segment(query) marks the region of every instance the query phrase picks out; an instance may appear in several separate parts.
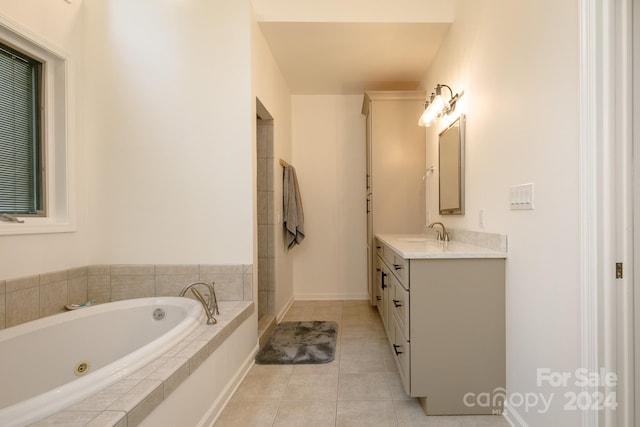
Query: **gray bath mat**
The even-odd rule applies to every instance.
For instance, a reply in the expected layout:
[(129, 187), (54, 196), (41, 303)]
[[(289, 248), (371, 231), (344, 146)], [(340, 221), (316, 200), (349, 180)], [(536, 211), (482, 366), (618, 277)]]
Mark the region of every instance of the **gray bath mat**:
[(255, 360), (257, 364), (320, 364), (334, 361), (336, 343), (337, 327), (336, 322), (320, 321), (308, 321), (306, 322), (283, 322), (277, 325), (272, 334), (257, 354)]

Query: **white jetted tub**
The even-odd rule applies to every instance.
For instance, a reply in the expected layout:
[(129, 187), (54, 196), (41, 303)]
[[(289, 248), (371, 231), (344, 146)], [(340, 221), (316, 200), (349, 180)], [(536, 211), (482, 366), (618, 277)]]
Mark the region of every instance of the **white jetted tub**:
[(200, 302), (188, 298), (172, 297), (154, 297), (128, 300), (93, 306), (37, 320), (0, 331), (0, 425), (5, 427), (25, 425), (47, 416), (83, 399), (123, 378), (157, 358), (191, 333), (206, 318)]

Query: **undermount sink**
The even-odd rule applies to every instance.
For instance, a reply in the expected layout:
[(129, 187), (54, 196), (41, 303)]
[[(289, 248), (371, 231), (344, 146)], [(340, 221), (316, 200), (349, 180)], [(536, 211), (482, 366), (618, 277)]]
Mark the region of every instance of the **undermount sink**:
[(435, 242), (434, 240), (425, 238), (401, 238), (398, 240), (410, 243), (420, 243)]

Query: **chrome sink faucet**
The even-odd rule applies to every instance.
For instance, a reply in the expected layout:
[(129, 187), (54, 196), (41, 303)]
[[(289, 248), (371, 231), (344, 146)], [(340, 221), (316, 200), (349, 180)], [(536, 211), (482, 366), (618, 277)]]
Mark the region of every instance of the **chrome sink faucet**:
[(434, 225), (440, 225), (442, 229), (442, 231), (437, 230), (436, 240), (441, 241), (445, 241), (445, 242), (449, 241), (449, 234), (446, 230), (446, 229), (445, 225), (441, 222), (434, 222), (428, 225), (428, 227), (432, 229)]
[[(194, 295), (201, 303), (208, 319), (206, 324), (212, 325), (218, 322), (214, 317), (214, 315), (220, 315), (214, 288), (213, 283), (202, 281), (195, 281), (185, 286), (178, 296), (184, 297), (187, 291), (191, 290)], [(202, 285), (208, 288), (208, 301), (206, 301), (204, 297), (194, 286)]]

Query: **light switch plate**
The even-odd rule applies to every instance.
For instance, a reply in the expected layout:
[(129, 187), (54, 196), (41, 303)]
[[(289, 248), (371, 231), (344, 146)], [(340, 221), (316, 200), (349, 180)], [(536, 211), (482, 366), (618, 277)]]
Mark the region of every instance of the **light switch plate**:
[(518, 185), (510, 187), (510, 210), (534, 210), (534, 183), (529, 183), (527, 184)]

